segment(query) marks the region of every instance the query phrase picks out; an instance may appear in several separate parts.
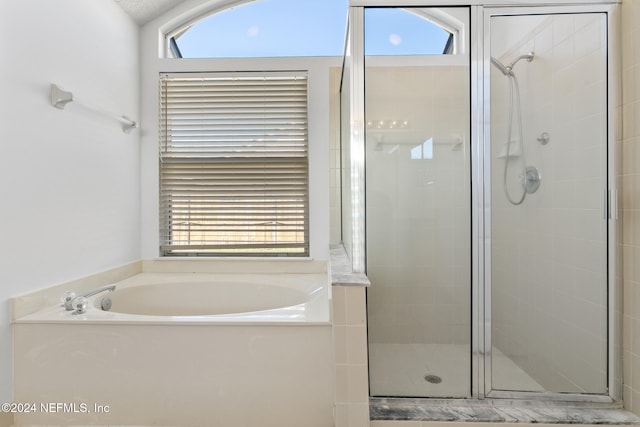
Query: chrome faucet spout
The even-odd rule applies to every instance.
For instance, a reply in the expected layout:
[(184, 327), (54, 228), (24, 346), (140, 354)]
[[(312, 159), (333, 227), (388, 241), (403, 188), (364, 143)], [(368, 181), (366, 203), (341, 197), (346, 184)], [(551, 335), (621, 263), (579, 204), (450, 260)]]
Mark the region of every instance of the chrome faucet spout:
[(100, 287), (79, 295), (80, 296), (87, 298), (96, 295), (96, 294), (108, 291), (111, 292), (115, 290), (116, 286), (117, 285), (105, 285), (107, 286)]
[(72, 295), (67, 296), (64, 300), (64, 305), (66, 310), (69, 311), (74, 310), (73, 301), (79, 298), (88, 298), (95, 295), (100, 293), (109, 291), (110, 293), (116, 289), (116, 285), (107, 285), (105, 286), (99, 287), (81, 294), (77, 295)]

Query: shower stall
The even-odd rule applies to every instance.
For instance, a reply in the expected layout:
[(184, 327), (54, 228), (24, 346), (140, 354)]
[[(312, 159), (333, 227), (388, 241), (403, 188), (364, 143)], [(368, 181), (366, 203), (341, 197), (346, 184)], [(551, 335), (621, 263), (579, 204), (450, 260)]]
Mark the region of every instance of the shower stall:
[(372, 283), (367, 292), (369, 387), (371, 397), (526, 399), (612, 403), (621, 400), (620, 303), (616, 182), (615, 73), (616, 35), (610, 30), (618, 12), (614, 3), (567, 6), (482, 6), (432, 7), (414, 2), (401, 6), (351, 6), (341, 89), (342, 240), (356, 271), (365, 272)]

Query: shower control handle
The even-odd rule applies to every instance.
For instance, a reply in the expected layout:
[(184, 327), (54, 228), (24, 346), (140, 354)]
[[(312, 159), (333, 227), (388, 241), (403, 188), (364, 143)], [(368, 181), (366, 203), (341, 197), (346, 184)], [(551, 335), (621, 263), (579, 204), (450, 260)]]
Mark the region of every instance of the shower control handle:
[(530, 194), (535, 193), (539, 189), (541, 182), (541, 176), (537, 168), (533, 166), (527, 166), (524, 172), (524, 186), (526, 193)]
[(549, 143), (550, 137), (549, 133), (545, 132), (544, 132), (540, 134), (540, 135), (537, 139), (538, 143), (539, 141), (541, 145), (546, 145)]

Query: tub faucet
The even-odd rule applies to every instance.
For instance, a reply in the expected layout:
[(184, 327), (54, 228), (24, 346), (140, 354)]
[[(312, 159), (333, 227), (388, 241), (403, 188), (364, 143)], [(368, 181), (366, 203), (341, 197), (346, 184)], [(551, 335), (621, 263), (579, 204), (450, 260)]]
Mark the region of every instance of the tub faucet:
[[(99, 287), (76, 296), (75, 293), (67, 291), (63, 297), (64, 306), (67, 311), (74, 310), (79, 313), (83, 313), (86, 306), (82, 309), (74, 307), (74, 301), (80, 298), (84, 298), (85, 299), (100, 293), (108, 291), (114, 291), (117, 285), (107, 285), (105, 286)], [(82, 304), (79, 305), (82, 306)]]

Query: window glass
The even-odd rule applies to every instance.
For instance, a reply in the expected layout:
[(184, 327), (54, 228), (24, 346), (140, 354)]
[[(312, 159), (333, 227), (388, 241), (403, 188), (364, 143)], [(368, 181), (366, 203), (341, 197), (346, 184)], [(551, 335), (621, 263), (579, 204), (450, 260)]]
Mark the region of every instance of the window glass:
[(307, 78), (305, 73), (247, 73), (195, 75), (188, 73), (162, 77), (160, 84), (160, 188), (161, 252), (165, 255), (215, 255), (308, 256), (308, 243)]
[[(169, 39), (174, 55), (184, 58), (259, 57), (324, 56), (342, 56), (344, 47), (344, 38), (348, 6), (348, 0), (263, 0), (247, 3), (221, 11), (199, 21), (186, 30), (182, 29)], [(178, 50), (181, 55), (175, 55)]]
[(450, 53), (452, 34), (438, 25), (428, 20), (426, 16), (421, 16), (418, 8), (415, 12), (408, 9), (396, 8), (365, 8), (365, 55), (424, 55)]

